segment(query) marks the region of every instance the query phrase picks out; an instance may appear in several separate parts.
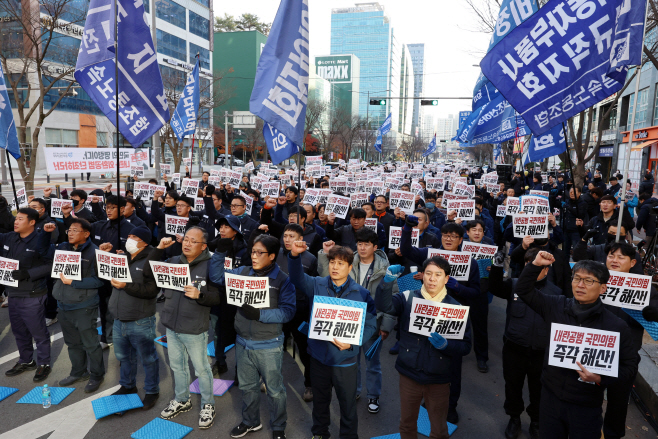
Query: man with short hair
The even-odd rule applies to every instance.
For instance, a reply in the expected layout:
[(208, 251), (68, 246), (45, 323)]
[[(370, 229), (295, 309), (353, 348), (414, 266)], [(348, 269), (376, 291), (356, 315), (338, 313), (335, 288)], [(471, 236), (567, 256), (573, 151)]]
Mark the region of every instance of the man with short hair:
[[(166, 262), (174, 264), (184, 264), (189, 266), (189, 274), (192, 284), (185, 286), (183, 291), (164, 289), (165, 300), (163, 308), (160, 313), (162, 323), (165, 327), (168, 347), (169, 364), (173, 374), (175, 390), (175, 397), (161, 413), (162, 419), (170, 419), (192, 408), (189, 389), (190, 381), (189, 360), (191, 360), (198, 380), (202, 403), (199, 419), (199, 429), (206, 429), (213, 426), (215, 415), (212, 371), (207, 359), (207, 351), (210, 307), (219, 303), (219, 292), (217, 286), (209, 282), (209, 263), (211, 256), (207, 248), (207, 232), (202, 228), (195, 226), (187, 230), (183, 239), (181, 255), (170, 258)], [(173, 245), (174, 241), (166, 236), (160, 242), (156, 249), (152, 250), (147, 260), (157, 262), (163, 259), (165, 249)], [(144, 277), (154, 277), (150, 264), (144, 264)]]
[(356, 242), (355, 233), (365, 226), (366, 212), (360, 208), (350, 210), (349, 217), (350, 224), (335, 228), (334, 227), (334, 223), (336, 219), (336, 215), (332, 212), (329, 216), (328, 225), (326, 231), (328, 239), (335, 241), (337, 245), (349, 247), (352, 251), (356, 251)]
[[(600, 244), (588, 246), (587, 243), (596, 231), (591, 230), (580, 239), (573, 250), (573, 258), (574, 262), (578, 262), (582, 260), (591, 260), (603, 263), (606, 263), (608, 254), (607, 247), (613, 244), (616, 240), (617, 226), (611, 224), (608, 229), (605, 244)], [(637, 262), (630, 267), (630, 272), (636, 274), (644, 275), (640, 254), (635, 251), (635, 258)], [(627, 236), (625, 228), (622, 225), (620, 235), (620, 242), (626, 242)]]
[[(581, 236), (584, 236), (588, 230), (595, 230), (596, 234), (592, 236), (593, 244), (602, 244), (606, 243), (606, 237), (609, 226), (618, 224), (618, 219), (619, 211), (617, 208), (617, 201), (615, 197), (611, 195), (604, 195), (600, 201), (600, 206), (601, 212), (596, 216), (591, 219), (584, 229), (582, 220), (576, 220)], [(636, 225), (630, 215), (626, 212), (622, 217), (622, 224), (626, 230), (632, 230)], [(640, 223), (640, 219), (638, 215), (638, 223)]]
[(241, 227), (241, 232), (246, 242), (248, 242), (253, 230), (258, 229), (259, 223), (251, 218), (246, 212), (246, 201), (244, 197), (240, 195), (235, 195), (231, 201), (230, 206), (231, 214), (237, 218)]
[(374, 200), (375, 210), (374, 217), (384, 226), (386, 235), (388, 238), (390, 227), (395, 220), (395, 216), (387, 211), (389, 204), (388, 198), (384, 195), (377, 195)]
[(73, 203), (74, 213), (77, 218), (81, 218), (93, 223), (99, 219), (84, 205), (88, 198), (86, 191), (80, 189), (76, 189), (71, 192), (70, 197)]
[(316, 208), (312, 205), (305, 202), (302, 206), (307, 214), (306, 219), (306, 223), (314, 228), (316, 232), (320, 237), (323, 242), (327, 240), (326, 233), (324, 229), (318, 225), (317, 225), (315, 221), (316, 217)]
[(126, 205), (124, 211), (124, 218), (134, 226), (137, 227), (141, 226), (145, 226), (147, 224), (143, 220), (138, 217), (136, 211), (138, 203), (134, 198), (126, 198)]
[[(376, 226), (376, 231), (379, 241), (378, 249), (386, 251), (388, 240), (384, 226), (381, 222), (377, 221)], [(376, 210), (374, 203), (366, 202), (361, 207), (366, 213), (366, 219), (373, 218), (375, 214)]]
[[(60, 238), (66, 239), (66, 231), (62, 222), (55, 222), (49, 215), (47, 210), (48, 204), (43, 198), (34, 198), (29, 201), (29, 207), (37, 211), (39, 215), (39, 219), (35, 225), (35, 230), (39, 231), (43, 229), (44, 225), (50, 223), (55, 223), (56, 229), (50, 234), (51, 238), (51, 244), (57, 244)], [(46, 282), (48, 291), (47, 295), (45, 312), (46, 324), (48, 327), (58, 322), (57, 314), (58, 310), (57, 300), (53, 298), (52, 293), (54, 281), (51, 277), (47, 277)]]
[(611, 195), (617, 197), (617, 194), (621, 188), (621, 186), (618, 181), (617, 177), (613, 175), (613, 176), (610, 177), (609, 181), (611, 186), (604, 191), (605, 196), (606, 195)]
[(290, 186), (285, 189), (285, 203), (281, 205), (277, 206), (277, 209), (281, 209), (281, 213), (283, 218), (288, 218), (291, 212), (292, 212), (299, 206), (299, 202), (298, 198), (299, 194), (299, 189), (295, 186)]

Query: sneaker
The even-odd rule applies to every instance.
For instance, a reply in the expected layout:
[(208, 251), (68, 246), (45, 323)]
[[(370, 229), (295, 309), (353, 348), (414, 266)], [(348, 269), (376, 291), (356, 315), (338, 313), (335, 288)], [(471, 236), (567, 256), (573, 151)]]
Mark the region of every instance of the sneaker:
[(398, 355), (399, 353), (399, 342), (396, 342), (394, 346), (389, 350), (389, 354), (394, 355)]
[(84, 389), (85, 394), (86, 393), (92, 393), (98, 390), (100, 386), (103, 382), (104, 381), (104, 377), (102, 377), (98, 380), (90, 378), (87, 384)]
[(159, 397), (159, 393), (154, 393), (156, 394), (146, 394), (143, 399), (142, 401), (143, 405), (142, 410), (149, 410), (154, 406), (156, 402)]
[(243, 422), (242, 422), (232, 430), (230, 434), (232, 438), (240, 438), (251, 432), (258, 431), (262, 429), (262, 424), (252, 427), (247, 425)]
[(33, 380), (35, 382), (40, 382), (45, 380), (49, 375), (51, 371), (51, 367), (48, 365), (39, 365), (35, 373)]
[(511, 416), (509, 420), (508, 424), (505, 430), (505, 435), (506, 439), (515, 439), (519, 436), (521, 429), (521, 421), (519, 416)]
[(100, 345), (103, 350), (107, 349), (114, 344), (112, 343), (107, 343), (102, 341), (101, 340)]
[(9, 305), (9, 299), (10, 298), (6, 297), (5, 298), (1, 305), (0, 306), (0, 307), (5, 308), (7, 308)]
[(447, 422), (451, 423), (452, 424), (457, 424), (459, 421), (459, 416), (455, 408), (450, 408), (448, 409), (447, 418)]
[(285, 432), (283, 431), (273, 431), (272, 436), (273, 439), (286, 439)]
[(159, 295), (156, 300), (157, 303), (163, 303), (166, 299), (163, 293)]
[(489, 368), (486, 361), (482, 360), (478, 360), (477, 363), (477, 368), (479, 372), (483, 373), (487, 373), (489, 372)]
[(227, 364), (225, 364), (219, 365), (216, 361), (212, 366), (212, 370), (213, 376), (218, 376), (228, 371), (228, 367)]
[(213, 425), (215, 417), (215, 409), (213, 405), (209, 404), (204, 404), (204, 405), (200, 412), (199, 419), (199, 429), (208, 429)]
[(52, 319), (46, 318), (46, 326), (48, 327), (58, 322), (58, 318), (56, 317)]
[(136, 387), (130, 388), (124, 387), (126, 386), (121, 386), (117, 391), (112, 394), (113, 395), (124, 395), (136, 393), (138, 392), (138, 389)]
[(35, 370), (37, 367), (36, 363), (33, 359), (30, 363), (19, 363), (21, 362), (16, 363), (14, 367), (5, 372), (5, 376), (12, 377), (18, 375), (26, 371), (31, 370)]
[(374, 414), (378, 413), (380, 409), (379, 398), (369, 398), (368, 407), (368, 409), (369, 413)]
[(72, 376), (70, 376), (62, 380), (57, 384), (62, 387), (66, 387), (80, 381), (85, 381), (89, 379), (90, 375), (87, 371), (82, 376), (78, 377)]
[(306, 387), (302, 399), (306, 402), (312, 402), (313, 400), (313, 395), (312, 388), (310, 387)]
[(183, 403), (179, 402), (175, 400), (171, 400), (168, 406), (162, 411), (160, 415), (162, 419), (169, 419), (173, 418), (182, 413), (189, 411), (192, 407), (191, 399)]
[(529, 434), (531, 439), (539, 439), (539, 422), (537, 421), (531, 421), (531, 423), (529, 429)]

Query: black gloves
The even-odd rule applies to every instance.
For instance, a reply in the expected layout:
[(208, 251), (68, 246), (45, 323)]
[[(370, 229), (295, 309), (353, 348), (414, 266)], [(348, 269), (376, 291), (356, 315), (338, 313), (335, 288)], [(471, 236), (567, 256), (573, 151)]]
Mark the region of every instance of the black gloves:
[(233, 248), (233, 240), (229, 238), (220, 238), (216, 243), (216, 251), (220, 253), (225, 253), (228, 251)]
[(211, 197), (215, 190), (216, 189), (214, 185), (209, 185), (211, 184), (207, 185), (205, 191), (206, 197)]
[(243, 316), (247, 319), (252, 320), (256, 320), (257, 322), (260, 318), (260, 310), (253, 307), (253, 306), (246, 304), (244, 304), (241, 308)]
[(582, 240), (587, 241), (597, 235), (598, 231), (595, 229), (590, 229), (582, 236)]
[(413, 215), (406, 215), (405, 221), (406, 225), (413, 228), (414, 227), (418, 225), (418, 217)]
[(646, 307), (642, 309), (642, 315), (645, 320), (654, 322), (658, 322), (658, 307), (646, 306)]
[(30, 278), (29, 273), (27, 269), (20, 269), (18, 270), (14, 270), (12, 271), (12, 275), (13, 279), (19, 281), (23, 280), (27, 280)]

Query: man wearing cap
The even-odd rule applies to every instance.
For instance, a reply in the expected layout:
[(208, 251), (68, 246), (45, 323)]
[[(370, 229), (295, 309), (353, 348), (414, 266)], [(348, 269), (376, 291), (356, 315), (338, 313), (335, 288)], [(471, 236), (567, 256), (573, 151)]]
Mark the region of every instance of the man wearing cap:
[[(184, 218), (188, 218), (188, 225), (186, 228), (190, 226), (189, 222), (194, 205), (194, 199), (183, 195), (178, 198), (176, 205), (176, 217)], [(183, 235), (177, 233), (174, 237), (174, 244), (166, 249), (165, 254), (166, 257), (173, 257), (181, 254)], [(166, 236), (173, 236), (169, 232)]]
[(145, 266), (148, 265), (148, 257), (154, 248), (150, 244), (152, 236), (150, 230), (145, 225), (132, 229), (126, 243), (126, 247), (131, 283), (112, 278), (111, 283), (113, 288), (109, 303), (109, 309), (114, 318), (114, 353), (120, 364), (120, 388), (113, 395), (137, 393), (136, 380), (138, 358), (140, 359), (145, 373), (143, 409), (147, 410), (153, 407), (159, 395), (159, 359), (155, 348), (156, 326), (156, 298), (158, 291), (154, 278), (144, 275)]

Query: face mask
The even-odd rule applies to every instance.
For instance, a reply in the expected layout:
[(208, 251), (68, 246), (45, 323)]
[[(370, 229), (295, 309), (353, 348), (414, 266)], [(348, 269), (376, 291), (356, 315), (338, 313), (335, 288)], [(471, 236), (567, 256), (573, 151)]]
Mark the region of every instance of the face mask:
[[(607, 242), (608, 244), (613, 243), (615, 242), (616, 238), (616, 234), (607, 234), (607, 238), (606, 236)], [(624, 242), (626, 238), (626, 236), (624, 235), (620, 235), (620, 242)]]
[(425, 205), (427, 209), (431, 210), (432, 211), (433, 211), (435, 207), (435, 203), (427, 202)]
[(80, 201), (78, 200), (73, 199), (72, 202), (73, 206), (76, 207), (79, 205)]
[(548, 241), (548, 238), (535, 238), (533, 245), (535, 247), (540, 247), (546, 245)]
[(125, 245), (126, 250), (132, 255), (133, 254), (139, 251), (138, 242), (130, 238), (128, 238)]

